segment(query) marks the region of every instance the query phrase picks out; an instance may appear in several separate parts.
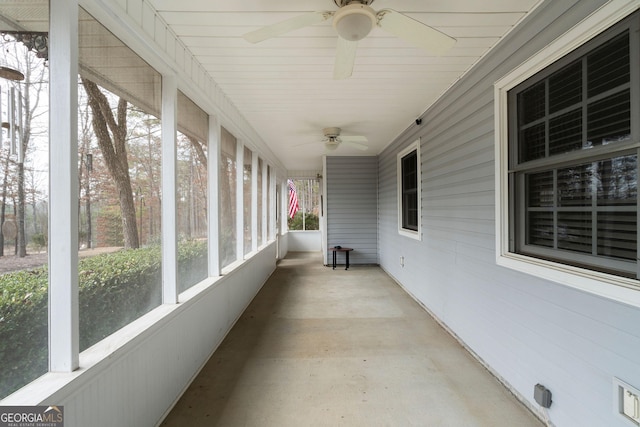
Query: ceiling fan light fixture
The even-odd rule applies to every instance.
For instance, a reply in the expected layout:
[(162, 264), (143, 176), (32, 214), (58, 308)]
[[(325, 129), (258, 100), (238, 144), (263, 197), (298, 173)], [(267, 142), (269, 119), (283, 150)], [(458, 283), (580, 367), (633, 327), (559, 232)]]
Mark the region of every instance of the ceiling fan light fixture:
[(348, 41), (358, 41), (367, 36), (376, 24), (377, 20), (375, 11), (371, 8), (363, 4), (358, 3), (354, 3), (342, 7), (334, 13), (333, 25), (339, 36)]
[(334, 142), (328, 142), (324, 144), (326, 145), (325, 146), (328, 151), (333, 151), (337, 149), (338, 145), (338, 143)]

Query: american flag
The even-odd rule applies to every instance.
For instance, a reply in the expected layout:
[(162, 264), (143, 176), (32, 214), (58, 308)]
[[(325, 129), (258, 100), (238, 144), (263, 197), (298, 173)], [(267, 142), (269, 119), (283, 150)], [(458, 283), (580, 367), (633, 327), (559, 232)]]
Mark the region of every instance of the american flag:
[(289, 199), (289, 206), (288, 213), (290, 218), (293, 218), (298, 210), (299, 210), (299, 206), (296, 187), (292, 179), (288, 179)]

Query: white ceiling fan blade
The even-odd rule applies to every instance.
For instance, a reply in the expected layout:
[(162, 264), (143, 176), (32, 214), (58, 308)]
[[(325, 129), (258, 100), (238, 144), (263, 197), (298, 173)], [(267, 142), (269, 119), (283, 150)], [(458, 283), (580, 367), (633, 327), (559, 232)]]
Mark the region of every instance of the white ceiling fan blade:
[(276, 37), (295, 30), (320, 23), (328, 19), (335, 13), (331, 11), (317, 11), (294, 17), (284, 21), (260, 28), (260, 29), (244, 34), (243, 38), (252, 43), (257, 43), (270, 38)]
[(368, 146), (364, 144), (358, 142), (348, 141), (344, 141), (342, 142), (354, 148), (358, 149), (362, 151), (368, 150)]
[(334, 68), (334, 79), (338, 80), (348, 78), (352, 75), (358, 42), (356, 41), (349, 41), (339, 37), (338, 38)]
[(364, 136), (352, 135), (354, 136), (341, 136), (339, 137), (342, 142), (360, 142), (360, 143), (364, 142), (368, 142), (368, 139)]
[(379, 10), (377, 15), (378, 19), (378, 26), (384, 30), (418, 47), (422, 48), (439, 55), (444, 53), (451, 48), (456, 43), (455, 39), (431, 27), (398, 12), (389, 9)]

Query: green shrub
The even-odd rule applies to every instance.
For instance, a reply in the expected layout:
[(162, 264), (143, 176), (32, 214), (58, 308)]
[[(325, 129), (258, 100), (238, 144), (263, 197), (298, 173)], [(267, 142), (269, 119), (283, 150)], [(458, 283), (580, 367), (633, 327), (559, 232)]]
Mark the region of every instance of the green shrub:
[[(318, 216), (312, 213), (304, 213), (304, 230), (319, 230), (319, 220)], [(302, 211), (298, 211), (293, 218), (288, 218), (288, 230), (303, 230), (303, 215)]]
[(178, 291), (181, 292), (200, 281), (205, 279), (208, 275), (207, 240), (192, 240), (180, 242), (178, 246)]
[[(138, 249), (128, 250), (82, 259), (79, 263), (79, 287), (80, 351), (87, 348), (161, 304), (161, 253), (159, 245)], [(0, 276), (0, 399), (46, 372), (48, 355), (47, 345), (48, 341), (47, 323), (48, 315), (48, 274), (45, 268), (11, 273)], [(207, 241), (190, 241), (180, 243), (178, 250), (178, 272), (180, 279), (189, 285), (205, 278), (207, 273)], [(180, 288), (189, 287), (181, 284)]]
[(4, 396), (41, 375), (47, 371), (48, 361), (47, 345), (48, 341), (47, 321), (48, 317), (47, 268), (40, 268), (32, 271), (21, 271), (0, 276), (0, 398)]

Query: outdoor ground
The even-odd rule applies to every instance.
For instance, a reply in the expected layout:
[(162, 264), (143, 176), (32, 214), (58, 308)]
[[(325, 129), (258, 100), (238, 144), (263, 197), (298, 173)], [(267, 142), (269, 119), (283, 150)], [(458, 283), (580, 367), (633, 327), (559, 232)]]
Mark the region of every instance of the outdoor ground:
[[(0, 257), (0, 274), (2, 274), (14, 271), (25, 270), (40, 267), (48, 263), (48, 255), (46, 252), (36, 253), (30, 253), (25, 257), (21, 258), (13, 255), (11, 248), (5, 248), (5, 253), (9, 252), (12, 254)], [(121, 249), (121, 247), (100, 247), (102, 248), (87, 249), (79, 251), (79, 256), (82, 258), (97, 255), (103, 253), (114, 252)]]

